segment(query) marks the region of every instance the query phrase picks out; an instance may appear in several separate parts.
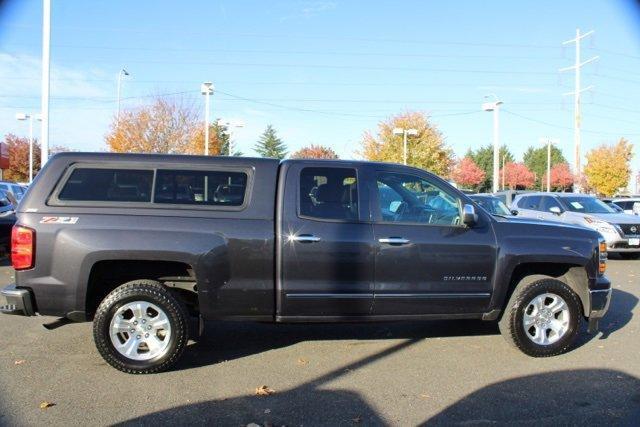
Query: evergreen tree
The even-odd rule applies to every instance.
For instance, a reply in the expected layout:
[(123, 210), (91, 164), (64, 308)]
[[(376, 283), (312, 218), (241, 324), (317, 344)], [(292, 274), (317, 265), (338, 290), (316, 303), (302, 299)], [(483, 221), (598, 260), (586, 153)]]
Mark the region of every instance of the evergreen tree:
[(255, 146), (254, 149), (260, 156), (281, 159), (285, 158), (287, 152), (287, 148), (285, 144), (277, 135), (275, 130), (272, 125), (268, 125)]

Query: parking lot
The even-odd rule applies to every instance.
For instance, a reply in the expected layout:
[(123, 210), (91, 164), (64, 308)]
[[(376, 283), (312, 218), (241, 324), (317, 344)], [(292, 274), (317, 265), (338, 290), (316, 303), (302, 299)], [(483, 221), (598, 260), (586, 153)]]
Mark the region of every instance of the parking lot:
[[(6, 316), (0, 317), (0, 425), (176, 424), (243, 425), (350, 425), (487, 424), (517, 422), (527, 424), (582, 424), (587, 423), (636, 424), (640, 418), (640, 352), (639, 330), (640, 262), (611, 259), (608, 274), (614, 284), (613, 304), (601, 325), (602, 333), (592, 337), (584, 333), (576, 350), (562, 356), (548, 359), (532, 359), (507, 346), (494, 324), (473, 321), (332, 325), (275, 325), (230, 323), (210, 325), (204, 339), (191, 343), (178, 367), (170, 372), (147, 376), (131, 376), (112, 369), (100, 358), (93, 344), (90, 324), (71, 324), (49, 332), (41, 325), (55, 319), (40, 317), (27, 318)], [(13, 272), (6, 262), (0, 268), (1, 285), (11, 282)], [(260, 386), (267, 386), (272, 393), (255, 394)], [(51, 405), (42, 409), (44, 401)]]

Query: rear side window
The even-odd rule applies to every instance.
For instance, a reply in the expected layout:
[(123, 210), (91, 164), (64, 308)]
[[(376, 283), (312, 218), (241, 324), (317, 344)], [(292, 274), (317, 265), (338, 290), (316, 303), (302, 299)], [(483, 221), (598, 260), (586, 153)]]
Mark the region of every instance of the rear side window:
[(77, 168), (71, 174), (58, 196), (59, 201), (96, 201), (119, 202), (150, 202), (153, 177), (153, 170), (92, 168)]
[(154, 203), (161, 203), (195, 205), (240, 206), (244, 203), (247, 184), (247, 174), (243, 172), (223, 171), (170, 170), (157, 170)]
[(358, 199), (356, 170), (349, 168), (322, 168), (310, 167), (302, 169), (300, 177), (300, 215), (322, 219), (343, 220), (358, 220)]

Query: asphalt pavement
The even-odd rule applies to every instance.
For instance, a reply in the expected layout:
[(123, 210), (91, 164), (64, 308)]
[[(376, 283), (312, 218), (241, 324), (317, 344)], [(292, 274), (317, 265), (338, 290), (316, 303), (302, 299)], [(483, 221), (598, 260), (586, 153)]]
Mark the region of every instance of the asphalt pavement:
[[(614, 285), (613, 303), (596, 336), (582, 334), (577, 348), (566, 355), (544, 359), (529, 358), (508, 346), (493, 323), (469, 321), (360, 324), (278, 325), (226, 322), (208, 326), (205, 337), (189, 345), (180, 364), (172, 371), (148, 376), (127, 375), (108, 366), (97, 353), (92, 341), (90, 324), (70, 324), (49, 332), (41, 325), (55, 319), (42, 317), (0, 316), (0, 425), (156, 425), (160, 424), (242, 426), (250, 424), (281, 426), (347, 425), (487, 425), (515, 423), (529, 425), (582, 425), (587, 424), (638, 425), (640, 421), (640, 307), (640, 261), (610, 260), (608, 274)], [(0, 286), (12, 281), (13, 271), (5, 264), (0, 269)], [(256, 395), (256, 389), (264, 386), (262, 395)]]

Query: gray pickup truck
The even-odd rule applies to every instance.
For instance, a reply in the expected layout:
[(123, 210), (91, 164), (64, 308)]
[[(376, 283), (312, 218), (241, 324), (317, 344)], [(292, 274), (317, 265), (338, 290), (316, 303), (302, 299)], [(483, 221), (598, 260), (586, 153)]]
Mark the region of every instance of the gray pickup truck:
[(587, 228), (492, 215), (443, 180), (422, 170), (401, 165), (353, 161), (291, 160), (160, 155), (65, 153), (53, 156), (31, 186), (18, 208), (16, 225), (12, 232), (12, 260), (17, 282), (1, 291), (8, 303), (0, 309), (4, 314), (59, 316), (72, 321), (92, 321), (97, 350), (113, 367), (132, 374), (163, 371), (176, 362), (186, 345), (191, 321), (239, 320), (269, 322), (334, 322), (444, 319), (478, 319), (497, 322), (506, 340), (532, 357), (554, 356), (571, 348), (585, 318), (593, 332), (610, 304), (611, 285), (605, 274), (607, 249), (600, 234)]

